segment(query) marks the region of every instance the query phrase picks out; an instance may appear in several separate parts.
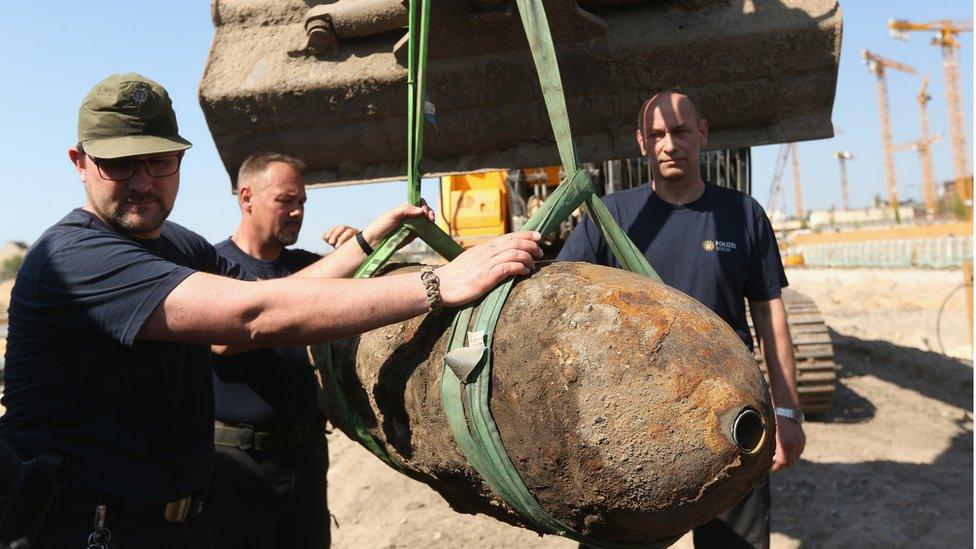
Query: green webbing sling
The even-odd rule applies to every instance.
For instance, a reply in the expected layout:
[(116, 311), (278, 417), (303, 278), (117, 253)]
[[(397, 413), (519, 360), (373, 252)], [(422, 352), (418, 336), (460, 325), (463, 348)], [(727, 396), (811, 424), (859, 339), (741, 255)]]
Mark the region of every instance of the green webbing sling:
[[(492, 291), (478, 304), (468, 305), (457, 314), (452, 325), (441, 385), (442, 399), (454, 437), (465, 456), (482, 477), (507, 504), (542, 530), (567, 537), (599, 547), (634, 547), (638, 544), (608, 541), (587, 537), (551, 516), (531, 494), (508, 455), (490, 412), (491, 356), (493, 336), (502, 308), (514, 282), (510, 279)], [(536, 230), (544, 235), (550, 233), (579, 206), (585, 203), (592, 220), (604, 236), (613, 254), (625, 269), (660, 280), (643, 255), (617, 224), (602, 202), (595, 196), (588, 173), (580, 167), (572, 136), (554, 48), (542, 0), (516, 0), (529, 42), (562, 162), (567, 178), (524, 226), (523, 230)], [(674, 542), (675, 538), (651, 544), (640, 544), (644, 547), (664, 547)]]
[[(424, 94), (429, 26), (429, 0), (422, 0), (419, 11), (416, 2), (410, 2), (409, 8), (407, 144), (408, 203), (420, 206), (421, 174), (419, 167), (423, 149)], [(419, 237), (438, 253), (450, 261), (462, 252), (463, 248), (439, 227), (425, 218), (412, 218), (404, 221), (403, 225), (384, 239), (357, 270), (353, 278), (369, 278), (385, 265), (401, 245), (412, 235)], [(365, 447), (386, 463), (404, 473), (409, 473), (403, 465), (387, 452), (386, 448), (371, 435), (362, 416), (357, 412), (342, 389), (343, 375), (333, 366), (331, 346), (326, 344), (321, 347), (316, 359), (322, 365), (324, 390), (331, 392), (335, 406), (336, 421), (352, 428)]]
[[(477, 304), (472, 304), (455, 312), (447, 351), (453, 358), (465, 353), (476, 358), (478, 369), (469, 372), (460, 380), (451, 367), (450, 358), (445, 362), (441, 388), (444, 407), (456, 441), (469, 462), (501, 498), (524, 517), (535, 523), (540, 529), (606, 548), (630, 548), (636, 545), (591, 539), (568, 527), (549, 515), (528, 490), (507, 454), (490, 412), (491, 342), (501, 310), (514, 282), (511, 278), (497, 287)], [(522, 229), (549, 234), (577, 208), (585, 203), (592, 220), (605, 237), (613, 254), (624, 268), (660, 280), (645, 258), (620, 228), (600, 200), (595, 197), (588, 173), (580, 167), (573, 143), (552, 40), (541, 0), (517, 0), (537, 70), (567, 178)], [(408, 202), (420, 204), (420, 163), (423, 149), (424, 94), (429, 24), (429, 0), (420, 0), (420, 11), (414, 1), (409, 5), (408, 80)], [(452, 238), (426, 219), (410, 219), (383, 241), (356, 272), (355, 278), (370, 277), (385, 264), (396, 250), (413, 232), (449, 261), (463, 250)], [(324, 362), (327, 381), (334, 392), (339, 419), (352, 427), (366, 447), (394, 468), (406, 471), (369, 433), (364, 421), (349, 404), (341, 388), (338, 372), (332, 366), (329, 348), (325, 348)], [(668, 541), (645, 547), (668, 546), (673, 540)], [(473, 318), (473, 334), (467, 334)]]

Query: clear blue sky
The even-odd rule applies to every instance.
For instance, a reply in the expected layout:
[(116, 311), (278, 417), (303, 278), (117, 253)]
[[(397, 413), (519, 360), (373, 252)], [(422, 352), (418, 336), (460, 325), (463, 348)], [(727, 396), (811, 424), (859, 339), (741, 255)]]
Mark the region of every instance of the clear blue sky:
[[(227, 237), (236, 225), (238, 214), (226, 173), (220, 163), (197, 100), (197, 88), (213, 35), (209, 2), (143, 0), (127, 2), (92, 0), (82, 3), (8, 2), (0, 19), (0, 65), (5, 82), (0, 88), (0, 148), (6, 152), (2, 199), (0, 203), (0, 243), (6, 240), (34, 241), (41, 232), (83, 201), (83, 188), (67, 160), (66, 149), (75, 142), (77, 106), (93, 84), (110, 73), (135, 71), (157, 80), (169, 89), (177, 110), (182, 134), (195, 144), (184, 161), (180, 194), (171, 218), (214, 241)], [(853, 205), (866, 206), (877, 193), (884, 193), (875, 82), (859, 58), (862, 47), (913, 66), (920, 72), (932, 74), (930, 113), (932, 131), (948, 136), (940, 50), (928, 44), (928, 35), (913, 32), (908, 43), (889, 38), (885, 25), (889, 17), (925, 21), (945, 18), (972, 19), (972, 4), (966, 0), (886, 1), (852, 0), (840, 3), (845, 16), (842, 55), (833, 122), (843, 132), (833, 139), (799, 144), (806, 208), (826, 208), (840, 203), (837, 162), (830, 156), (834, 149), (848, 149), (857, 159), (848, 165)], [(314, 251), (324, 250), (317, 233), (337, 222), (361, 227), (382, 210), (404, 201), (406, 193), (401, 183), (310, 191), (305, 228), (298, 244)], [(894, 142), (916, 139), (919, 130), (915, 98), (921, 77), (889, 71)], [(764, 204), (772, 176), (776, 146), (753, 148), (754, 195)], [(901, 197), (921, 197), (918, 156), (908, 151), (897, 156)], [(961, 63), (969, 148), (972, 153), (972, 35), (962, 37)], [(946, 142), (935, 148), (934, 161), (937, 181), (952, 178), (952, 159)], [(423, 195), (434, 205), (439, 194), (433, 183), (426, 184)]]

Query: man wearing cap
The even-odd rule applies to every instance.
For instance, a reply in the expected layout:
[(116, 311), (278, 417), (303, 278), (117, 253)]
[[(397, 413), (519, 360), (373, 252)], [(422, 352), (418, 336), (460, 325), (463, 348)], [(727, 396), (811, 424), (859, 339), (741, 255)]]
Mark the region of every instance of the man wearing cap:
[[(216, 454), (214, 471), (202, 517), (211, 532), (216, 546), (229, 548), (256, 547), (323, 548), (330, 544), (330, 519), (326, 502), (326, 476), (328, 460), (323, 418), (318, 406), (318, 384), (305, 347), (281, 347), (213, 357), (216, 418), (215, 432)], [(286, 155), (268, 152), (251, 155), (242, 163), (237, 176), (237, 200), (242, 217), (232, 237), (214, 245), (217, 253), (261, 280), (285, 277), (318, 261), (322, 256), (305, 250), (287, 248), (296, 242), (302, 226), (306, 196), (302, 161)], [(360, 232), (344, 226), (335, 226), (324, 237), (337, 248)]]
[[(49, 518), (50, 530), (33, 545), (67, 547), (110, 542), (121, 547), (209, 547), (210, 540), (197, 515), (213, 462), (214, 413), (210, 363), (210, 345), (246, 347), (292, 346), (332, 340), (425, 313), (437, 305), (456, 306), (475, 299), (509, 276), (529, 274), (535, 257), (541, 256), (537, 233), (516, 233), (470, 250), (433, 272), (440, 286), (413, 274), (365, 280), (327, 279), (349, 276), (366, 256), (353, 241), (302, 271), (301, 277), (251, 282), (240, 267), (220, 257), (202, 237), (166, 220), (177, 196), (180, 162), (190, 142), (180, 137), (168, 93), (159, 84), (132, 73), (111, 76), (96, 85), (81, 104), (77, 144), (68, 154), (86, 190), (85, 204), (48, 229), (28, 251), (13, 288), (10, 306), (1, 434), (25, 459), (50, 451), (65, 456), (63, 495)], [(407, 217), (433, 216), (426, 207), (402, 206), (381, 216), (366, 236), (370, 244), (376, 243)]]

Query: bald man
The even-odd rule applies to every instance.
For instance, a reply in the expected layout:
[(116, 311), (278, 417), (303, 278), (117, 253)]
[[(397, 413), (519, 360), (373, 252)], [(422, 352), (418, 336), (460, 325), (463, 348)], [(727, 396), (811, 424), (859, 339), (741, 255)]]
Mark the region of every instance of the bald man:
[[(325, 548), (331, 543), (326, 494), (327, 451), (323, 417), (317, 405), (318, 383), (304, 347), (263, 348), (228, 356), (214, 355), (213, 368), (216, 458), (214, 472), (202, 516), (218, 548), (264, 547)], [(305, 250), (287, 248), (297, 241), (303, 222), (306, 197), (303, 174), (305, 167), (299, 159), (276, 153), (258, 153), (247, 158), (240, 167), (237, 182), (241, 221), (231, 237), (214, 245), (219, 255), (241, 266), (251, 276), (263, 280), (286, 277), (320, 260), (320, 255)], [(322, 236), (324, 240), (337, 248), (359, 231), (338, 225)]]
[[(770, 389), (776, 416), (776, 452), (772, 471), (796, 464), (806, 444), (795, 381), (795, 359), (780, 289), (788, 284), (772, 228), (761, 206), (749, 196), (702, 180), (698, 154), (707, 145), (709, 125), (690, 96), (677, 90), (665, 90), (651, 96), (640, 109), (636, 138), (642, 154), (649, 159), (653, 180), (650, 184), (611, 194), (603, 199), (610, 211), (665, 282), (700, 301), (728, 323), (751, 351), (753, 343), (744, 311), (747, 299), (769, 373)], [(694, 530), (695, 547), (722, 548), (769, 547), (771, 495), (767, 476), (747, 497), (715, 519)], [(620, 267), (599, 231), (588, 218), (574, 230), (557, 259), (569, 261), (583, 261)]]

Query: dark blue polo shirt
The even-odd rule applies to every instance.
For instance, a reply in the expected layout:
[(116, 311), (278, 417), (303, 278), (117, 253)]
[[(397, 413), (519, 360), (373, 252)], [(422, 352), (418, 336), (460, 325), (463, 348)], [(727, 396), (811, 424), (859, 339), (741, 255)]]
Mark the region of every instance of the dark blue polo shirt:
[[(225, 422), (246, 424), (265, 429), (275, 429), (287, 427), (319, 417), (317, 401), (318, 384), (305, 347), (261, 349), (230, 356), (213, 356), (213, 378), (217, 419)], [(258, 279), (270, 279), (288, 276), (319, 260), (322, 256), (300, 249), (284, 249), (276, 260), (257, 259), (245, 253), (232, 240), (228, 239), (215, 245), (218, 254), (241, 266), (248, 273)]]
[(209, 346), (141, 340), (135, 338), (147, 318), (175, 286), (196, 271), (243, 277), (241, 269), (220, 257), (204, 238), (171, 222), (164, 223), (161, 238), (147, 240), (130, 238), (110, 228), (89, 213), (78, 208), (46, 231), (27, 253), (11, 294), (3, 403), (7, 411), (0, 421), (0, 433), (28, 457), (53, 448), (66, 455), (68, 486), (75, 491), (149, 502), (166, 502), (207, 487), (213, 460), (213, 401)]
[[(701, 198), (684, 205), (673, 205), (664, 201), (646, 185), (610, 194), (602, 199), (612, 215), (646, 257), (665, 283), (700, 301), (725, 320), (751, 349), (752, 342), (746, 318), (744, 298), (763, 301), (779, 297), (787, 282), (773, 230), (761, 206), (751, 197), (738, 191), (707, 184)], [(587, 216), (575, 229), (558, 256), (559, 260), (588, 262), (619, 267), (602, 235)]]

